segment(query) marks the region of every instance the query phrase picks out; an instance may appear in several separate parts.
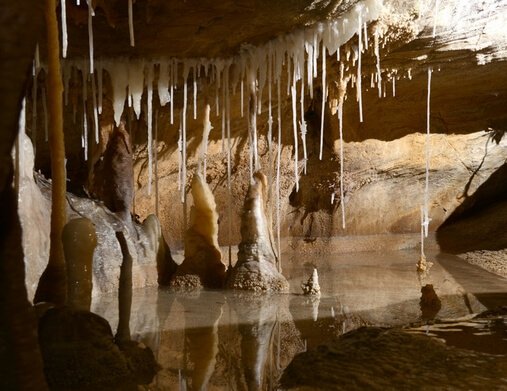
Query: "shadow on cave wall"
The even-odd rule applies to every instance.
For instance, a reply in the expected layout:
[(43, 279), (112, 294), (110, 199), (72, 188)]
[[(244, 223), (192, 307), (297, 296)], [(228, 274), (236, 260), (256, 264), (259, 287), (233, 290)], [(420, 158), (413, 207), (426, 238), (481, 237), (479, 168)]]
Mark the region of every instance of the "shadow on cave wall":
[(454, 253), (461, 253), (478, 250), (496, 250), (507, 248), (507, 232), (505, 228), (507, 221), (507, 163), (505, 163), (484, 182), (472, 195), (468, 195), (468, 182), (465, 187), (462, 195), (465, 199), (439, 228), (436, 234), (438, 244), (443, 252)]

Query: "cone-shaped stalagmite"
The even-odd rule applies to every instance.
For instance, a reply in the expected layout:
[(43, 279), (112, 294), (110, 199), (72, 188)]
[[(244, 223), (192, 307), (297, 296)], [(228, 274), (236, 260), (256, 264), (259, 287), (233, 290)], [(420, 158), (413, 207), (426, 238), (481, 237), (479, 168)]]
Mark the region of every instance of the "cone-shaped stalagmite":
[(287, 291), (289, 286), (287, 281), (277, 269), (275, 252), (272, 245), (271, 227), (268, 221), (266, 211), (267, 179), (263, 172), (257, 171), (254, 175), (245, 200), (241, 221), (241, 234), (242, 240), (239, 246), (238, 259), (237, 263), (232, 271), (227, 284), (229, 288), (259, 291)]
[(67, 304), (76, 309), (90, 311), (92, 288), (92, 272), (93, 256), (97, 241), (95, 230), (92, 222), (85, 218), (78, 218), (70, 221), (65, 225), (62, 237), (66, 261), (67, 275)]
[(175, 288), (197, 288), (201, 286), (212, 288), (219, 288), (223, 286), (225, 275), (225, 266), (221, 261), (221, 253), (218, 244), (218, 215), (214, 198), (212, 193), (209, 187), (200, 174), (196, 173), (193, 178), (192, 185), (193, 206), (190, 211), (190, 227), (185, 234), (185, 259), (176, 272), (176, 276), (172, 280), (171, 285)]
[(52, 302), (63, 306), (66, 300), (66, 283), (65, 260), (62, 241), (62, 233), (66, 220), (66, 186), (65, 163), (65, 149), (63, 127), (63, 87), (60, 63), (60, 48), (57, 16), (56, 15), (56, 0), (47, 0), (46, 13), (48, 55), (47, 56), (47, 93), (49, 113), (49, 141), (51, 161), (52, 187), (52, 207), (51, 211), (50, 252), (48, 264), (41, 278), (35, 295), (34, 302)]

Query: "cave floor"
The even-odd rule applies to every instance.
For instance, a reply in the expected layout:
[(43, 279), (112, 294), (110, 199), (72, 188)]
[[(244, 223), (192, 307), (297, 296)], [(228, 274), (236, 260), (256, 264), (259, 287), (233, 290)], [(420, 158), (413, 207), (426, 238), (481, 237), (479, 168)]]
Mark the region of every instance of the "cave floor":
[[(268, 295), (219, 291), (203, 291), (199, 293), (175, 293), (164, 290), (146, 289), (134, 291), (131, 324), (132, 338), (152, 348), (161, 368), (149, 389), (207, 389), (211, 390), (262, 389), (277, 389), (281, 375), (296, 355), (319, 350), (319, 346), (362, 327), (378, 327), (401, 330), (412, 335), (418, 335), (444, 342), (445, 346), (459, 351), (466, 350), (478, 355), (470, 370), (479, 373), (485, 356), (496, 355), (504, 366), (507, 362), (507, 280), (467, 263), (455, 256), (437, 253), (427, 253), (427, 259), (434, 263), (428, 274), (421, 277), (414, 268), (420, 253), (408, 251), (377, 252), (331, 255), (310, 254), (285, 256), (283, 272), (292, 287), (289, 295)], [(104, 295), (94, 301), (93, 311), (105, 317), (115, 330), (118, 311), (115, 296)], [(319, 299), (301, 295), (300, 284), (310, 276), (314, 266), (318, 269), (322, 294)], [(487, 375), (480, 373), (486, 388), (507, 389), (507, 377), (487, 379)], [(445, 389), (445, 378), (433, 388), (420, 375), (423, 389)], [(317, 386), (300, 389), (327, 389)], [(357, 349), (372, 348), (370, 343)], [(414, 357), (425, 352), (414, 352)], [(393, 380), (393, 390), (398, 384)]]

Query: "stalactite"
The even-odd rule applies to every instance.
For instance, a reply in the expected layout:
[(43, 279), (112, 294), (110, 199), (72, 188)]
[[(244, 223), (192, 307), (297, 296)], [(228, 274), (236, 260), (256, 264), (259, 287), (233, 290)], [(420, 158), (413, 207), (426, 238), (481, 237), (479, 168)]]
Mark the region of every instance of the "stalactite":
[(148, 161), (148, 184), (147, 189), (148, 195), (151, 195), (152, 180), (153, 172), (152, 173), (153, 167), (153, 131), (152, 127), (153, 123), (153, 117), (152, 113), (153, 105), (153, 70), (152, 66), (148, 66), (146, 72), (147, 96), (147, 139)]
[(133, 0), (128, 0), (128, 12), (129, 26), (130, 46), (133, 47), (135, 46), (134, 25), (133, 24)]
[(305, 119), (304, 97), (305, 93), (305, 84), (304, 82), (305, 78), (304, 69), (304, 65), (301, 69), (302, 74), (301, 75), (301, 82), (300, 111), (301, 121), (299, 122), (302, 141), (303, 145), (303, 150), (304, 166), (303, 168), (305, 176), (307, 171), (307, 148), (306, 143), (307, 125)]
[(280, 81), (278, 78), (277, 83), (277, 112), (278, 122), (277, 147), (277, 161), (276, 184), (276, 220), (277, 242), (277, 248), (278, 252), (277, 256), (278, 262), (277, 266), (280, 273), (281, 271), (281, 230), (280, 207), (281, 198), (280, 185), (281, 156), (281, 137), (282, 133), (281, 112), (281, 100)]
[(65, 165), (65, 149), (63, 127), (63, 86), (60, 68), (60, 47), (58, 31), (58, 24), (56, 14), (56, 0), (47, 0), (45, 15), (47, 28), (48, 68), (48, 86), (50, 134), (49, 133), (52, 180), (52, 196), (50, 242), (50, 251), (48, 264), (41, 278), (35, 295), (34, 302), (48, 301), (62, 306), (66, 300), (66, 282), (65, 261), (62, 240), (62, 233), (66, 220), (66, 188)]
[[(231, 268), (232, 266), (232, 218), (233, 220), (232, 211), (232, 187), (231, 183), (232, 167), (231, 155), (232, 153), (231, 148), (232, 148), (231, 144), (230, 107), (230, 96), (227, 92), (226, 110), (227, 118), (227, 198), (229, 207), (227, 208), (228, 212), (228, 267)], [(229, 72), (227, 72), (225, 76), (226, 86), (228, 92), (229, 90)]]
[(196, 120), (197, 118), (197, 76), (196, 72), (197, 64), (195, 64), (193, 68), (193, 119)]
[[(32, 94), (32, 120), (31, 127), (32, 135), (34, 151), (34, 155), (36, 155), (37, 137), (37, 106), (38, 78), (39, 70), (37, 66), (36, 61), (34, 61), (33, 70)], [(38, 45), (36, 48), (36, 52), (35, 56), (37, 57), (38, 49)]]
[(340, 68), (340, 94), (338, 106), (339, 131), (340, 143), (340, 201), (342, 217), (342, 229), (345, 229), (346, 225), (345, 214), (344, 183), (344, 161), (343, 128), (343, 106), (345, 94), (346, 92), (347, 84), (344, 80), (344, 65), (345, 64), (341, 63)]
[(211, 109), (209, 104), (206, 104), (204, 112), (203, 131), (203, 137), (201, 145), (201, 156), (200, 160), (202, 161), (203, 166), (202, 175), (204, 179), (206, 179), (207, 171), (207, 155), (208, 141), (210, 132), (213, 128), (210, 119), (210, 113)]
[(324, 132), (324, 125), (325, 111), (327, 86), (326, 83), (326, 48), (323, 42), (322, 49), (322, 96), (321, 119), (320, 139), (319, 156), (319, 160), (322, 160), (323, 154)]
[[(184, 87), (183, 100), (182, 123), (182, 170), (181, 193), (181, 203), (185, 204), (186, 198), (186, 190), (187, 154), (186, 129), (187, 102), (188, 92), (187, 80), (188, 76), (188, 69), (185, 69), (183, 77)], [(184, 205), (184, 210), (187, 207)], [(186, 221), (186, 218), (183, 219)]]
[(359, 10), (358, 15), (358, 54), (357, 77), (357, 83), (356, 87), (357, 91), (359, 107), (359, 120), (362, 124), (363, 120), (363, 116), (362, 93), (362, 36), (362, 10)]
[(94, 11), (92, 3), (92, 0), (87, 0), (88, 2), (88, 24), (89, 46), (89, 55), (90, 67), (89, 69), (90, 73), (94, 73), (94, 49), (93, 28), (93, 21)]
[(67, 57), (68, 37), (67, 30), (67, 26), (66, 5), (66, 0), (62, 0), (60, 1), (61, 15), (62, 37), (62, 57), (65, 58)]
[(378, 91), (378, 97), (381, 98), (382, 96), (382, 80), (380, 63), (380, 59), (379, 38), (379, 34), (378, 29), (376, 29), (374, 35), (374, 50), (376, 58), (377, 81)]
[(159, 218), (159, 194), (158, 161), (158, 110), (156, 110), (154, 117), (154, 147), (153, 151), (154, 165), (154, 174), (155, 196), (155, 215)]
[(298, 157), (298, 140), (297, 131), (296, 96), (297, 95), (296, 90), (294, 86), (292, 86), (292, 103), (293, 125), (294, 149), (294, 164), (295, 186), (296, 192), (300, 191), (299, 190), (299, 178)]
[(93, 113), (94, 125), (94, 129), (95, 143), (98, 144), (99, 142), (99, 123), (98, 116), (97, 99), (95, 81), (95, 74), (92, 74), (91, 77), (92, 93)]
[(174, 97), (175, 77), (175, 69), (176, 65), (174, 60), (173, 59), (171, 66), (171, 71), (170, 69), (171, 74), (170, 81), (170, 124), (173, 125), (174, 121)]
[(432, 68), (430, 67), (428, 70), (427, 102), (427, 127), (426, 131), (425, 154), (425, 179), (424, 202), (424, 221), (423, 221), (425, 237), (428, 237), (429, 225), (431, 220), (429, 217), (429, 174), (430, 152), (430, 111), (431, 89)]
[(98, 97), (98, 113), (102, 115), (103, 101), (103, 68), (101, 63), (99, 63), (97, 67)]

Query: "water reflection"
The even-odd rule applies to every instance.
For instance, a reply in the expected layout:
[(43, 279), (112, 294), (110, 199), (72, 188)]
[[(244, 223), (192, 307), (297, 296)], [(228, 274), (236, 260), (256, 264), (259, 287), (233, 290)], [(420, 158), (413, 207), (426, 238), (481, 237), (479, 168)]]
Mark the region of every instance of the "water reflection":
[[(297, 294), (285, 295), (257, 295), (247, 292), (239, 294), (219, 291), (205, 291), (193, 296), (158, 290), (134, 291), (130, 326), (133, 338), (152, 347), (161, 368), (154, 383), (149, 386), (151, 390), (205, 389), (222, 390), (265, 390), (276, 389), (278, 381), (285, 369), (297, 354), (306, 350), (311, 351), (331, 338), (337, 337), (364, 326), (398, 326), (432, 322), (431, 336), (440, 333), (441, 319), (459, 318), (485, 309), (473, 296), (468, 294), (437, 261), (422, 285), (413, 267), (412, 256), (397, 255), (388, 262), (382, 256), (375, 254), (376, 259), (356, 260), (356, 264), (324, 261), (319, 267), (322, 296), (318, 299)], [(293, 268), (288, 265), (284, 268), (292, 285), (299, 294), (300, 283), (310, 272), (303, 267)], [(113, 325), (117, 322), (114, 309), (104, 296), (101, 303), (95, 301), (95, 310), (107, 317)], [(424, 323), (419, 332), (426, 332)]]

